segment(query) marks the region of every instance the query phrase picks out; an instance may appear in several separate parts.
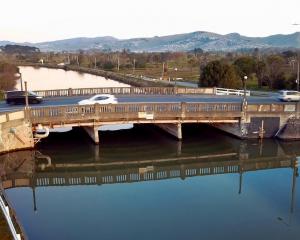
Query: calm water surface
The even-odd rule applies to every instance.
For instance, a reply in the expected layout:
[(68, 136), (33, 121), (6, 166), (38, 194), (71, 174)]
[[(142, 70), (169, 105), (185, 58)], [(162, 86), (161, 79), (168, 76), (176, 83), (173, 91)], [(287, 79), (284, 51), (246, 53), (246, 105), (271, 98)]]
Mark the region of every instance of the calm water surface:
[[(80, 88), (85, 88), (108, 87), (126, 87), (130, 85), (125, 84), (99, 76), (83, 73), (79, 73), (75, 71), (67, 71), (59, 69), (41, 68), (29, 67), (25, 67), (19, 67), (22, 74), (23, 81), (27, 81), (29, 90), (42, 90), (57, 89)], [(18, 81), (16, 88), (20, 90), (21, 86), (20, 81)]]
[(96, 147), (82, 130), (76, 129), (67, 133), (54, 133), (47, 139), (38, 145), (37, 151), (25, 151), (2, 156), (0, 161), (3, 167), (2, 177), (8, 199), (15, 210), (29, 239), (189, 239), (299, 239), (300, 227), (298, 171), (296, 167), (296, 156), (300, 154), (299, 142), (282, 143), (273, 140), (255, 141), (242, 141), (226, 136), (203, 125), (190, 125), (183, 128), (184, 140), (180, 143), (154, 127), (139, 125), (132, 129), (112, 132), (100, 132), (100, 145)]

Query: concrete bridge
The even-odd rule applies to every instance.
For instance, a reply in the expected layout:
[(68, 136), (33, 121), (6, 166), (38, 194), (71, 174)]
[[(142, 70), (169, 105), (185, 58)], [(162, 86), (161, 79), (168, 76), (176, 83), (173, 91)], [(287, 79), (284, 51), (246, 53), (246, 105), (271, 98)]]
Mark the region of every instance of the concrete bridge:
[[(35, 128), (40, 124), (49, 128), (72, 127), (80, 126), (84, 128), (94, 141), (95, 143), (99, 143), (99, 135), (98, 130), (99, 126), (115, 124), (125, 124), (129, 123), (138, 124), (154, 124), (174, 136), (178, 139), (182, 139), (182, 134), (181, 125), (187, 123), (206, 123), (241, 138), (257, 138), (281, 136), (283, 138), (300, 138), (297, 134), (291, 136), (291, 132), (283, 135), (281, 131), (291, 119), (298, 119), (300, 107), (298, 103), (282, 103), (270, 100), (267, 102), (261, 98), (257, 99), (254, 103), (250, 97), (249, 101), (241, 101), (241, 98), (215, 97), (206, 102), (211, 96), (206, 94), (214, 94), (216, 90), (212, 88), (199, 89), (177, 88), (107, 88), (103, 89), (77, 89), (59, 90), (37, 91), (37, 93), (43, 96), (52, 98), (61, 97), (73, 98), (75, 96), (80, 96), (103, 93), (116, 94), (131, 96), (148, 96), (148, 101), (143, 103), (143, 98), (138, 98), (137, 102), (124, 102), (112, 105), (100, 105), (80, 106), (77, 104), (69, 104), (65, 106), (50, 106), (39, 108), (34, 108), (28, 109), (28, 117)], [(161, 96), (176, 96), (176, 98), (167, 98), (172, 102), (158, 102), (154, 101)]]
[[(52, 129), (64, 127), (83, 127), (96, 144), (100, 142), (98, 128), (104, 125), (127, 124), (154, 124), (180, 140), (183, 136), (181, 125), (191, 123), (205, 123), (241, 138), (253, 138), (280, 137), (284, 139), (300, 139), (300, 123), (299, 119), (300, 103), (283, 103), (269, 99), (258, 98), (254, 99), (250, 97), (244, 101), (239, 97), (212, 96), (214, 89), (164, 88), (151, 87), (143, 88), (131, 88), (106, 88), (84, 89), (70, 89), (35, 91), (40, 95), (46, 97), (46, 105), (25, 107), (25, 111), (19, 107), (15, 110), (20, 112), (7, 114), (24, 115), (23, 120), (33, 127), (33, 133), (40, 129)], [(121, 98), (127, 96), (126, 100), (117, 104), (99, 105), (100, 104), (82, 106), (77, 104), (78, 98), (101, 93), (114, 94)], [(16, 132), (14, 134), (16, 141), (25, 142)], [(5, 116), (1, 116), (2, 122), (9, 122), (6, 112)], [(25, 144), (27, 149), (32, 145)], [(29, 134), (27, 140), (33, 136)]]

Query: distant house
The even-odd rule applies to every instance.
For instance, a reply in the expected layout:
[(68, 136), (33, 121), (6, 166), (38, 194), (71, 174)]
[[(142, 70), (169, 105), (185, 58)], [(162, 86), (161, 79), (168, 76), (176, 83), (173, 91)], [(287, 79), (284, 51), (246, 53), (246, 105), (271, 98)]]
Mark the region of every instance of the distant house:
[(65, 63), (60, 63), (56, 64), (59, 66), (65, 66)]

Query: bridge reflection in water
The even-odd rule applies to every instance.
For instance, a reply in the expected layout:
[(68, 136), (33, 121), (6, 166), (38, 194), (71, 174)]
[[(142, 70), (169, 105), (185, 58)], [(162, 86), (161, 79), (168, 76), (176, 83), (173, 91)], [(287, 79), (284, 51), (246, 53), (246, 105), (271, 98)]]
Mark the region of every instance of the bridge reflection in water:
[[(272, 140), (262, 142), (254, 141), (233, 141), (229, 144), (227, 143), (212, 149), (208, 149), (207, 145), (202, 146), (177, 142), (172, 142), (173, 151), (164, 153), (160, 151), (157, 155), (152, 145), (143, 145), (142, 149), (136, 148), (133, 152), (127, 148), (118, 149), (117, 154), (122, 157), (116, 157), (115, 152), (104, 144), (103, 150), (97, 145), (84, 145), (80, 148), (67, 147), (59, 150), (55, 150), (55, 154), (48, 150), (15, 152), (8, 155), (0, 156), (2, 187), (6, 189), (22, 187), (31, 187), (33, 192), (34, 211), (36, 208), (36, 200), (35, 191), (37, 187), (83, 185), (96, 185), (130, 183), (144, 181), (154, 181), (175, 178), (187, 179), (191, 177), (222, 174), (230, 174), (235, 173), (239, 174), (239, 187), (237, 191), (240, 195), (242, 191), (243, 174), (250, 171), (284, 168), (290, 168), (293, 172), (291, 206), (291, 212), (293, 211), (296, 180), (298, 173), (298, 162), (297, 157), (300, 153), (295, 151), (294, 143), (278, 143)], [(76, 159), (72, 158), (76, 155), (81, 157)], [(145, 152), (153, 153), (145, 156)]]

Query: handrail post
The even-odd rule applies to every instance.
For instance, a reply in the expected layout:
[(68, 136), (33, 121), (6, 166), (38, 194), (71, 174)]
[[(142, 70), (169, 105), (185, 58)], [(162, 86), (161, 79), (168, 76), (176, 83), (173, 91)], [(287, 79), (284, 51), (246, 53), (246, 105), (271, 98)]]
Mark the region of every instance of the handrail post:
[(73, 96), (73, 92), (72, 88), (69, 88), (68, 91), (68, 96)]
[(26, 118), (29, 122), (30, 118), (30, 114), (29, 103), (28, 94), (27, 81), (24, 82), (25, 86), (25, 120)]
[(184, 117), (185, 119), (185, 117), (186, 113), (185, 115), (186, 111), (186, 103), (185, 102), (181, 102), (181, 119), (182, 121)]

